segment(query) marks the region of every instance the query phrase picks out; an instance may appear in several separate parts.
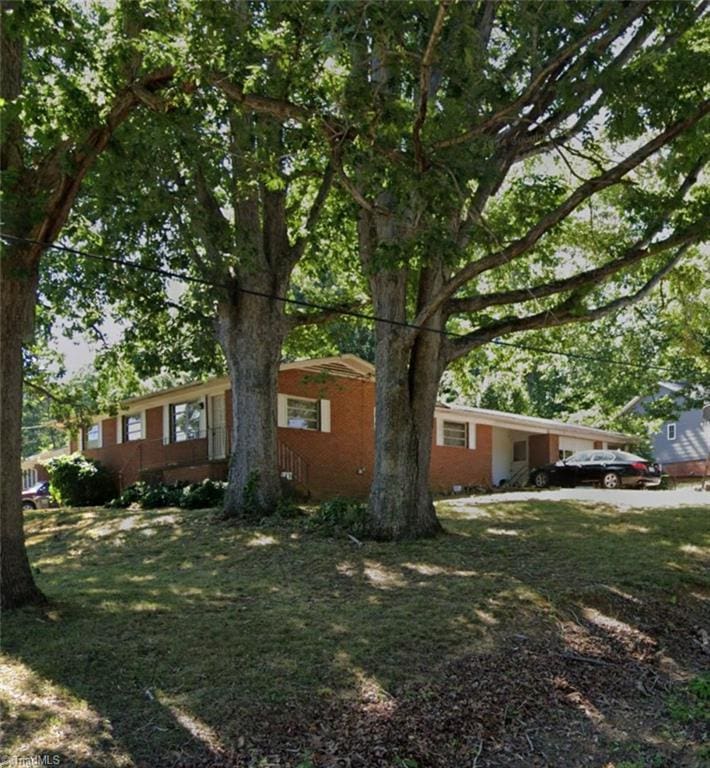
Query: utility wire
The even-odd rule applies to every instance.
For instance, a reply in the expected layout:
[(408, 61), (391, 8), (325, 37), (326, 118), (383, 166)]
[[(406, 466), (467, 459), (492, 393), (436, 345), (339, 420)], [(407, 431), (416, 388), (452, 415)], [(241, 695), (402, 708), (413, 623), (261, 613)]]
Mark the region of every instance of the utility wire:
[[(332, 305), (327, 305), (286, 297), (233, 285), (223, 284), (157, 267), (141, 264), (124, 259), (96, 254), (68, 246), (0, 233), (0, 238), (13, 243), (31, 244), (81, 257), (147, 272), (171, 279), (245, 294), (300, 307), (330, 312), (348, 317), (433, 333), (448, 337), (459, 338), (464, 337), (468, 334), (442, 329), (438, 329), (403, 321), (399, 321)], [(521, 350), (601, 363), (638, 370), (655, 370), (667, 373), (674, 373), (670, 368), (652, 365), (640, 365), (605, 357), (555, 350), (535, 345), (492, 339), (489, 343)]]

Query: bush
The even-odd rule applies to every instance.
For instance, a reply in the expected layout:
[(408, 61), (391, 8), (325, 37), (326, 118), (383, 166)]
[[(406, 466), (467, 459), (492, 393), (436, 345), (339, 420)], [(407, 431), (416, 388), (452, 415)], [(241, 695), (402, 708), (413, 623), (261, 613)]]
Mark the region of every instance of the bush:
[(126, 508), (134, 504), (139, 504), (148, 489), (148, 485), (144, 482), (140, 481), (125, 488), (118, 497), (114, 498), (106, 504), (107, 507), (116, 508)]
[(43, 465), (47, 468), (50, 478), (50, 490), (52, 495), (60, 504), (70, 506), (82, 506), (103, 504), (115, 494), (116, 488), (115, 480), (107, 468), (96, 460), (86, 457), (80, 453), (60, 456), (49, 460)]
[(215, 507), (219, 507), (223, 505), (226, 484), (208, 479), (199, 483), (187, 486), (183, 490), (179, 505), (180, 506), (187, 509), (195, 509)]
[(344, 498), (337, 498), (321, 503), (313, 519), (313, 523), (317, 528), (330, 533), (346, 532), (356, 536), (363, 536), (366, 531), (366, 505), (360, 501)]
[(221, 506), (224, 498), (224, 483), (207, 479), (199, 483), (188, 485), (184, 483), (171, 484), (159, 483), (153, 485), (140, 481), (126, 488), (120, 495), (109, 502), (106, 506), (114, 508), (125, 508), (133, 504), (137, 504), (144, 509), (154, 509), (173, 506), (189, 509), (195, 509)]
[(179, 506), (183, 495), (184, 485), (175, 485), (159, 484), (154, 486), (148, 486), (145, 492), (139, 501), (140, 505), (143, 509), (153, 509), (166, 507)]

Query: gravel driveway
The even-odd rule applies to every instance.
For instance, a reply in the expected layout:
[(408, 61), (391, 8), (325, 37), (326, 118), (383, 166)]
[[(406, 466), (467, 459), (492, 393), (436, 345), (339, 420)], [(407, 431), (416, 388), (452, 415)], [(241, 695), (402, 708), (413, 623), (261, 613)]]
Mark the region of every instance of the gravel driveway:
[(587, 487), (538, 491), (528, 490), (514, 491), (452, 499), (448, 499), (444, 502), (449, 506), (456, 508), (476, 507), (485, 504), (527, 501), (565, 501), (569, 500), (612, 505), (622, 509), (641, 508), (673, 508), (685, 506), (701, 507), (706, 505), (710, 511), (710, 491), (703, 491), (686, 488), (674, 490), (642, 490), (628, 489), (610, 490)]

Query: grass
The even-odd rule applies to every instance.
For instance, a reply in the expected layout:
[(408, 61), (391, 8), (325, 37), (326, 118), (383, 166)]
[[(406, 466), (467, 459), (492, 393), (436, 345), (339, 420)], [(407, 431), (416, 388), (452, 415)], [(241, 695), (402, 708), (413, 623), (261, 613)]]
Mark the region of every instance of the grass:
[[(570, 503), (538, 501), (482, 507), (466, 514), (442, 504), (439, 509), (448, 534), (431, 541), (358, 546), (348, 539), (323, 538), (298, 522), (235, 528), (216, 521), (209, 511), (46, 510), (27, 515), (28, 549), (39, 583), (51, 601), (49, 609), (16, 611), (3, 618), (0, 687), (5, 723), (0, 756), (59, 755), (63, 765), (122, 766), (155, 764), (189, 745), (208, 751), (237, 750), (261, 729), (278, 728), (279, 719), (317, 703), (387, 699), (426, 683), (440, 662), (472, 653), (491, 653), (512, 636), (546, 637), (568, 619), (610, 613), (614, 602), (706, 606), (710, 585), (705, 567), (710, 553), (706, 509), (625, 511)], [(699, 672), (676, 660), (675, 674), (680, 680)]]

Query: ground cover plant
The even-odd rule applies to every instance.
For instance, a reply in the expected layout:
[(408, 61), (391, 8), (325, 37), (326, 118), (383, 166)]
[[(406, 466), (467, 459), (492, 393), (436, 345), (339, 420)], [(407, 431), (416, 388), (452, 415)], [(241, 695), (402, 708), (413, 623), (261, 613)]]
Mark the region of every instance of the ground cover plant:
[(245, 528), (221, 520), (217, 510), (60, 509), (30, 512), (28, 521), (30, 555), (37, 580), (52, 602), (47, 608), (24, 608), (4, 616), (0, 687), (3, 705), (2, 759), (56, 755), (64, 766), (347, 766), (413, 768), (540, 766), (660, 767), (701, 766), (708, 757), (702, 746), (707, 730), (709, 596), (707, 507), (626, 511), (571, 502), (502, 502), (494, 505), (439, 508), (447, 533), (431, 541), (359, 544), (339, 530), (332, 534), (306, 519), (270, 520)]

